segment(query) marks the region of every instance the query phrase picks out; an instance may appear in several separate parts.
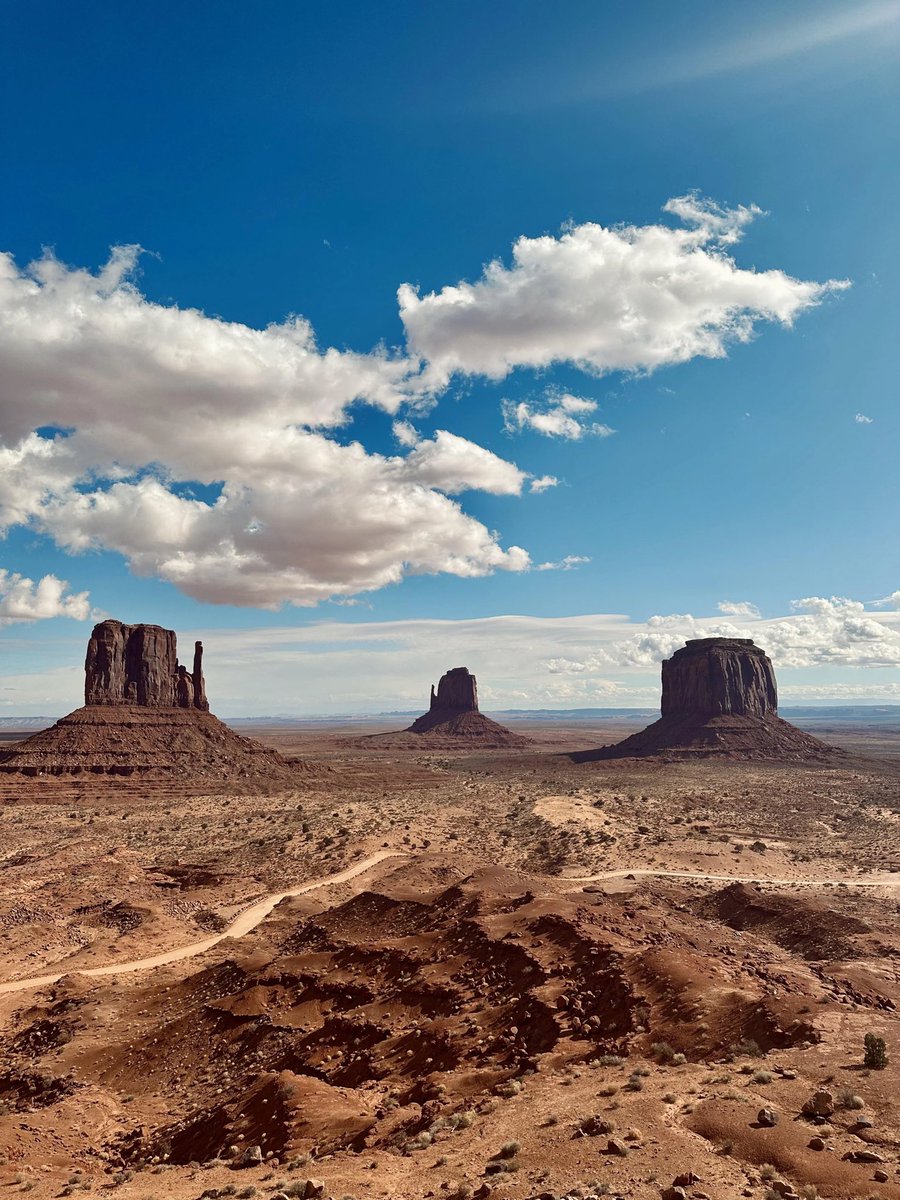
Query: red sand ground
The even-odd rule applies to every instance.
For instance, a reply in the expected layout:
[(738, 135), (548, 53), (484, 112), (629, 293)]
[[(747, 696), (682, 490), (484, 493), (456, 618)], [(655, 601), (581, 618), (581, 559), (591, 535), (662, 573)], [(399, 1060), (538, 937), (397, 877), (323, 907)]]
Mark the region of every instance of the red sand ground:
[[(900, 1198), (900, 1055), (897, 906), (900, 901), (900, 791), (896, 766), (849, 756), (826, 765), (718, 761), (573, 763), (570, 750), (596, 743), (596, 731), (541, 727), (529, 750), (453, 751), (347, 742), (346, 731), (263, 734), (269, 743), (325, 767), (264, 790), (199, 791), (189, 781), (0, 777), (0, 976), (17, 990), (0, 991), (0, 1190), (50, 1196), (88, 1191), (127, 1198), (302, 1194), (308, 1178), (323, 1180), (325, 1195), (383, 1197), (590, 1195), (657, 1197), (683, 1172), (695, 1172), (687, 1197), (766, 1197), (775, 1184), (804, 1196)], [(884, 1072), (862, 1069), (863, 1035), (884, 1036), (891, 1062)], [(819, 1124), (800, 1114), (804, 1102), (821, 1087), (831, 1092), (835, 1110)], [(261, 1147), (261, 1165), (236, 1166), (248, 1146)], [(763, 1106), (779, 1116), (773, 1129), (757, 1122)], [(150, 958), (160, 965), (128, 972), (129, 963)], [(47, 975), (63, 977), (35, 988), (25, 981)]]

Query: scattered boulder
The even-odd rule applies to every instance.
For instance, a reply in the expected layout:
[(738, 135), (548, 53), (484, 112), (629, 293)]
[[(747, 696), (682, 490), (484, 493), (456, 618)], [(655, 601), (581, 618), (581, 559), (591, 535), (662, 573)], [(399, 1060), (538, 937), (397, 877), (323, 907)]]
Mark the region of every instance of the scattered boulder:
[(757, 1123), (763, 1127), (774, 1127), (778, 1124), (779, 1118), (778, 1114), (772, 1109), (768, 1107), (761, 1108), (757, 1115)]
[(584, 1119), (578, 1127), (578, 1133), (587, 1136), (610, 1135), (614, 1130), (614, 1126), (612, 1122), (600, 1116), (595, 1114)]
[(617, 1138), (610, 1138), (607, 1145), (607, 1153), (621, 1157), (626, 1157), (628, 1154), (628, 1148), (624, 1141)]
[(257, 1166), (262, 1164), (264, 1160), (264, 1156), (260, 1145), (252, 1145), (247, 1147), (236, 1161), (234, 1165), (240, 1168), (247, 1168)]
[(858, 1163), (882, 1163), (886, 1160), (879, 1152), (869, 1149), (861, 1149), (848, 1152), (843, 1155), (843, 1160)]
[(815, 1151), (824, 1151), (826, 1148), (826, 1143), (822, 1137), (818, 1136), (813, 1136), (808, 1143), (809, 1148)]
[(687, 1193), (683, 1187), (674, 1185), (661, 1190), (661, 1200), (687, 1200)]
[(790, 1200), (790, 1198), (797, 1195), (793, 1184), (786, 1181), (776, 1179), (771, 1184), (771, 1189), (785, 1200)]
[(680, 1174), (673, 1180), (673, 1187), (687, 1188), (692, 1186), (697, 1183), (702, 1182), (701, 1177), (691, 1170)]
[(802, 1106), (801, 1113), (806, 1116), (829, 1118), (835, 1113), (835, 1097), (829, 1090), (819, 1089)]

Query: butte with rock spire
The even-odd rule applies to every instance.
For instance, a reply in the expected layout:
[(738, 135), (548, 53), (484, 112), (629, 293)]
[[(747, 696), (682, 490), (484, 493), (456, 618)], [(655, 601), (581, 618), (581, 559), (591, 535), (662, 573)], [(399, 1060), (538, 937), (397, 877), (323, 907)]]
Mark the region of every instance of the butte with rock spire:
[(37, 776), (176, 776), (187, 782), (240, 781), (240, 785), (296, 782), (298, 770), (311, 770), (308, 764), (288, 758), (252, 739), (242, 737), (210, 713), (202, 667), (203, 643), (195, 642), (191, 670), (178, 663), (176, 633), (158, 626), (107, 620), (94, 626), (88, 645), (85, 663), (85, 704), (50, 727), (0, 753), (0, 772)]
[(440, 679), (436, 689), (432, 684), (429, 710), (415, 721), (407, 730), (396, 733), (373, 735), (371, 741), (382, 745), (420, 747), (465, 748), (466, 744), (483, 748), (519, 748), (531, 745), (531, 739), (513, 732), (481, 713), (479, 709), (476, 677), (465, 667), (449, 669)]

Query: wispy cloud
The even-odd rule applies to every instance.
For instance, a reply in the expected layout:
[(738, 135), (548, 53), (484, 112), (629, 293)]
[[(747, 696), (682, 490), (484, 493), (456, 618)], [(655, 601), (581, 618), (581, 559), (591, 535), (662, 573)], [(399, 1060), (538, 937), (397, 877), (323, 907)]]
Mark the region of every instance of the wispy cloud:
[(865, 425), (869, 425), (873, 423), (873, 418), (866, 415), (861, 412), (857, 412), (854, 419), (857, 424)]
[(741, 28), (728, 38), (711, 42), (689, 54), (661, 63), (653, 81), (656, 85), (687, 82), (767, 65), (867, 34), (882, 33), (891, 26), (900, 31), (900, 2), (896, 0), (874, 0), (874, 2), (843, 4), (829, 8), (819, 5), (805, 17), (782, 21), (758, 29), (755, 14), (745, 11), (752, 30)]
[(582, 564), (589, 563), (591, 560), (589, 556), (574, 555), (567, 555), (562, 560), (554, 562), (549, 561), (538, 564), (536, 568), (539, 571), (547, 571), (560, 570), (567, 571), (575, 569)]
[(756, 605), (748, 601), (737, 602), (727, 601), (722, 601), (717, 604), (717, 608), (719, 612), (725, 615), (744, 617), (758, 618), (761, 616), (760, 611)]
[(578, 440), (587, 435), (606, 437), (617, 432), (609, 426), (590, 419), (598, 407), (596, 402), (566, 393), (550, 392), (542, 402), (516, 402), (506, 399), (501, 402), (504, 426), (508, 433), (531, 429), (548, 437), (556, 437), (568, 440)]

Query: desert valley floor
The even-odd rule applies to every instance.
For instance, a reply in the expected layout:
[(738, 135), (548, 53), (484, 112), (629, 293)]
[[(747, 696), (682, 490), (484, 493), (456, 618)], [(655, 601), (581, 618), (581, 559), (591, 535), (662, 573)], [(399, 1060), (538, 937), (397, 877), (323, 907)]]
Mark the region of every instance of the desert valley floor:
[[(572, 752), (623, 738), (634, 726), (516, 722), (533, 746), (489, 751), (408, 748), (370, 741), (373, 725), (241, 730), (309, 763), (291, 787), (256, 785), (251, 795), (205, 786), (203, 779), (0, 778), (0, 1197), (28, 1190), (37, 1198), (88, 1193), (140, 1200), (226, 1196), (523, 1197), (880, 1197), (900, 1200), (900, 734), (872, 729), (815, 730), (848, 752), (829, 763), (791, 765), (715, 759), (576, 762)], [(863, 1068), (865, 1034), (886, 1039), (888, 1068)]]

